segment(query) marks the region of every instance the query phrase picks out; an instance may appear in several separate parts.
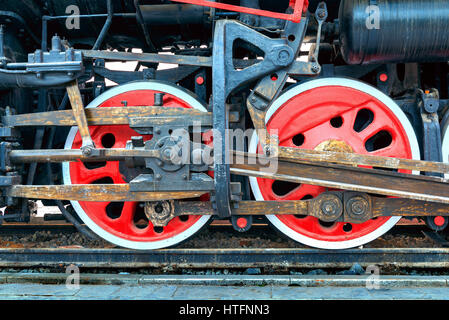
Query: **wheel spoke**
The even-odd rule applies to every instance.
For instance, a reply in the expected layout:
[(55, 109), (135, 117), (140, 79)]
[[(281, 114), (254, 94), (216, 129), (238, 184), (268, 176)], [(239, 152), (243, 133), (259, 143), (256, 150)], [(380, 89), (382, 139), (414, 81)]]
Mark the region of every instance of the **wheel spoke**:
[(353, 130), (355, 121), (360, 108), (354, 108), (342, 113), (341, 117), (342, 115), (343, 119), (343, 127), (347, 132), (351, 132), (349, 131)]
[(124, 203), (121, 216), (120, 218), (120, 222), (124, 224), (132, 224), (135, 212), (138, 205), (138, 203), (136, 202), (132, 202), (126, 201), (128, 202), (124, 202)]
[(119, 218), (114, 221), (115, 226), (117, 231), (118, 230), (126, 234), (136, 234), (136, 229), (133, 224), (133, 219), (138, 203), (136, 202), (124, 202), (121, 210), (121, 214)]
[(297, 188), (293, 190), (283, 197), (282, 196), (282, 200), (296, 200), (300, 199), (301, 201), (305, 196), (308, 200), (308, 198), (317, 196), (319, 194), (325, 190), (325, 187), (315, 186), (306, 185), (302, 185)]
[[(76, 167), (80, 176), (81, 180), (88, 184), (101, 180), (105, 178), (109, 178), (114, 183), (125, 183), (120, 177), (114, 176), (110, 173), (118, 171), (118, 162), (114, 161), (108, 161), (105, 166), (99, 168), (91, 169), (86, 168), (85, 164), (81, 163)], [(108, 182), (103, 182), (106, 183)]]
[(385, 128), (385, 124), (381, 123), (380, 122), (375, 120), (375, 121), (366, 127), (365, 129), (358, 133), (358, 135), (362, 141), (366, 141), (367, 140), (383, 129)]

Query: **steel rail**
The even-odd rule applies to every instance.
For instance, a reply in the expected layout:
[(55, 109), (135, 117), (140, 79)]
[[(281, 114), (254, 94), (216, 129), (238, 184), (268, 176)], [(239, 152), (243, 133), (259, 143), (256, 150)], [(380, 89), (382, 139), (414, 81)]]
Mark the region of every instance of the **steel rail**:
[(125, 249), (68, 249), (54, 248), (28, 249), (13, 249), (0, 249), (0, 267), (50, 267), (73, 264), (81, 267), (98, 268), (141, 268), (170, 266), (176, 268), (248, 268), (252, 267), (307, 268), (349, 268), (355, 263), (359, 263), (363, 268), (370, 265), (423, 268), (444, 268), (449, 267), (449, 248), (370, 248), (339, 250), (328, 250), (297, 248), (285, 249), (166, 249), (151, 251), (137, 251)]
[[(232, 274), (222, 275), (210, 275), (150, 274), (120, 274), (104, 272), (100, 273), (80, 273), (80, 285), (110, 285), (115, 286), (124, 285), (143, 286), (164, 285), (192, 286), (191, 288), (206, 286), (214, 288), (218, 291), (225, 286), (250, 286), (252, 294), (255, 286), (259, 286), (259, 290), (266, 290), (268, 286), (290, 286), (320, 288), (327, 287), (331, 290), (335, 287), (339, 290), (351, 288), (366, 288), (367, 282), (372, 280), (369, 274), (361, 275), (287, 275), (273, 274), (251, 275), (236, 275)], [(376, 281), (382, 294), (387, 289), (401, 289), (401, 296), (410, 294), (412, 299), (416, 299), (415, 291), (418, 287), (422, 296), (428, 297), (422, 290), (448, 288), (448, 276), (442, 275), (431, 276), (415, 275), (381, 275)], [(65, 273), (10, 273), (0, 273), (0, 284), (14, 283), (21, 284), (27, 283), (65, 285), (68, 277)], [(441, 290), (441, 299), (447, 299), (447, 295)], [(341, 290), (335, 294), (336, 298), (341, 299)], [(205, 299), (209, 298), (209, 290), (205, 290)], [(137, 296), (131, 292), (129, 298), (133, 299)], [(307, 297), (311, 292), (302, 290)], [(369, 299), (373, 299), (372, 294), (374, 290), (369, 293)], [(127, 295), (119, 297), (127, 300)], [(393, 297), (390, 290), (387, 295)], [(288, 298), (293, 298), (289, 291)], [(405, 287), (411, 289), (404, 291)], [(194, 298), (199, 299), (195, 293)], [(396, 294), (393, 298), (398, 299)], [(105, 297), (97, 296), (101, 299)]]

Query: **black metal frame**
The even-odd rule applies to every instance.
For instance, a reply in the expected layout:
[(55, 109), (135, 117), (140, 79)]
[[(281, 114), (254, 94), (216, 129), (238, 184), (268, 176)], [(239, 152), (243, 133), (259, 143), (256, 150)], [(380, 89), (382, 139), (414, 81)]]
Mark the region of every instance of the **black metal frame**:
[[(65, 85), (80, 77), (83, 73), (86, 61), (100, 86), (92, 95), (97, 96), (105, 89), (100, 85), (105, 78), (111, 78), (119, 83), (128, 82), (137, 78), (167, 79), (176, 82), (190, 76), (206, 78), (208, 74), (206, 68), (212, 67), (212, 101), (214, 138), (214, 183), (196, 173), (192, 174), (192, 179), (183, 179), (191, 176), (190, 168), (185, 167), (175, 173), (167, 173), (167, 170), (158, 170), (157, 159), (146, 160), (146, 167), (154, 171), (153, 177), (142, 175), (130, 183), (134, 191), (160, 190), (164, 191), (173, 190), (169, 184), (156, 181), (155, 175), (166, 175), (169, 181), (180, 180), (184, 181), (177, 186), (180, 190), (213, 190), (213, 204), (220, 218), (231, 217), (232, 209), (238, 206), (240, 190), (239, 184), (231, 181), (228, 146), (229, 112), (227, 108), (227, 99), (239, 90), (252, 82), (256, 83), (246, 102), (247, 106), (262, 112), (267, 109), (283, 89), (289, 74), (299, 78), (312, 75), (338, 74), (364, 76), (371, 71), (382, 70), (385, 66), (355, 67), (327, 65), (321, 74), (321, 67), (318, 62), (322, 26), (327, 16), (326, 5), (321, 3), (314, 14), (318, 24), (317, 30), (316, 47), (310, 55), (307, 64), (294, 61), (300, 52), (300, 46), (303, 42), (308, 24), (309, 13), (299, 24), (287, 22), (277, 38), (269, 38), (263, 33), (263, 29), (251, 28), (236, 20), (218, 20), (215, 24), (212, 57), (182, 55), (168, 56), (153, 53), (141, 54), (106, 52), (99, 51), (111, 26), (113, 17), (123, 17), (138, 18), (138, 14), (114, 13), (111, 0), (107, 0), (108, 14), (80, 15), (79, 18), (106, 17), (106, 21), (92, 49), (87, 51), (75, 50), (63, 47), (59, 38), (54, 37), (52, 41), (52, 50), (48, 53), (48, 22), (74, 16), (44, 16), (42, 20), (42, 38), (41, 49), (30, 55), (28, 63), (8, 63), (3, 57), (3, 38), (0, 30), (0, 79), (9, 81), (0, 81), (0, 85), (7, 88), (28, 87), (39, 87), (38, 111), (44, 111), (48, 103), (46, 86), (56, 86)], [(420, 109), (423, 131), (424, 160), (441, 161), (441, 141), (438, 114), (440, 101), (436, 90), (429, 93), (421, 93), (417, 102)], [(161, 63), (165, 62), (182, 64), (177, 70), (165, 73), (150, 69), (145, 72), (118, 72), (105, 69), (101, 62), (115, 60), (137, 60), (141, 63)], [(8, 161), (7, 150), (14, 148), (15, 128), (3, 127), (0, 132), (2, 140), (0, 144), (0, 160), (4, 176), (0, 177), (0, 185), (5, 186), (18, 183), (20, 175), (14, 166), (7, 168)], [(234, 46), (237, 41), (243, 41), (263, 54), (265, 59), (245, 61), (234, 58)], [(37, 128), (34, 149), (41, 149), (44, 137), (45, 128)], [(204, 102), (207, 98), (207, 86), (201, 83), (195, 83), (195, 91)], [(26, 184), (32, 185), (36, 170), (36, 163), (31, 163), (26, 176)], [(378, 82), (379, 87), (386, 93), (391, 88)], [(173, 123), (163, 127), (163, 134), (167, 135)], [(9, 197), (4, 201), (8, 204), (16, 204), (14, 199)], [(90, 59), (96, 59), (101, 63), (90, 66)], [(150, 124), (143, 123), (141, 128), (151, 128)], [(25, 210), (26, 200), (21, 203), (23, 213)], [(148, 145), (146, 149), (154, 149), (155, 145)], [(234, 226), (237, 217), (232, 217)], [(178, 127), (186, 126), (183, 121)], [(163, 138), (156, 133), (157, 138)]]
[[(244, 84), (261, 78), (274, 72), (281, 71), (281, 79), (278, 83), (276, 92), (282, 87), (286, 80), (288, 67), (292, 64), (295, 59), (304, 35), (305, 23), (295, 24), (289, 24), (286, 29), (289, 33), (278, 39), (272, 39), (238, 22), (230, 20), (221, 20), (216, 22), (214, 38), (213, 59), (213, 76), (212, 80), (213, 94), (213, 100), (212, 105), (214, 121), (214, 157), (215, 205), (219, 216), (223, 218), (231, 216), (231, 204), (229, 154), (227, 150), (229, 143), (228, 129), (229, 129), (228, 111), (226, 107), (226, 102), (231, 93)], [(238, 71), (234, 63), (233, 48), (236, 40), (241, 40), (251, 44), (264, 53), (264, 59), (258, 63)], [(272, 90), (270, 79), (264, 81), (269, 83), (258, 86)], [(293, 42), (288, 39), (295, 39)]]

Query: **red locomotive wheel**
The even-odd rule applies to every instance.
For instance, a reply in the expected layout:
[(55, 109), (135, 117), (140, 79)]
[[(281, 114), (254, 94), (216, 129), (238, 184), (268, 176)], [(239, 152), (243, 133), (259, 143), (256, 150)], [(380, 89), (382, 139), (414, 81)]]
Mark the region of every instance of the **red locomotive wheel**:
[[(117, 245), (135, 249), (155, 249), (174, 245), (188, 238), (206, 224), (211, 216), (195, 216), (177, 217), (173, 219), (164, 227), (154, 228), (145, 215), (143, 207), (136, 202), (83, 202), (71, 201), (73, 207), (85, 224), (101, 237)], [(165, 93), (163, 100), (165, 107), (192, 108), (202, 111), (206, 111), (203, 105), (186, 91), (179, 87), (172, 85), (155, 81), (143, 81), (117, 86), (107, 91), (89, 104), (88, 108), (101, 107), (112, 107), (123, 106), (125, 100), (127, 106), (150, 106), (154, 104), (154, 93), (159, 92)], [(106, 161), (108, 162), (88, 163), (77, 162), (63, 163), (63, 176), (65, 184), (97, 184), (102, 183), (121, 184), (129, 182), (129, 172), (119, 165), (119, 161)], [(90, 126), (90, 132), (95, 145), (102, 148), (126, 148), (126, 143), (131, 137), (141, 135), (126, 125), (109, 125), (105, 126)], [(81, 138), (77, 128), (73, 126), (67, 138), (65, 149), (79, 149), (81, 145)], [(144, 136), (144, 140), (149, 140), (152, 136)]]
[[(325, 78), (310, 81), (289, 89), (276, 100), (269, 109), (266, 116), (267, 129), (278, 129), (280, 145), (284, 146), (325, 151), (350, 152), (400, 158), (419, 159), (420, 155), (417, 141), (413, 128), (403, 111), (387, 96), (375, 88), (358, 81), (341, 78)], [(362, 224), (336, 222), (332, 223), (321, 221), (314, 217), (293, 215), (281, 216), (271, 214), (266, 217), (277, 228), (292, 239), (310, 246), (328, 249), (343, 249), (362, 245), (379, 237), (394, 226), (401, 217), (389, 217), (373, 219)], [(257, 200), (289, 200), (310, 199), (327, 190), (320, 186), (302, 185), (252, 177), (250, 180), (253, 193)], [(251, 141), (250, 152), (260, 152), (256, 135)]]

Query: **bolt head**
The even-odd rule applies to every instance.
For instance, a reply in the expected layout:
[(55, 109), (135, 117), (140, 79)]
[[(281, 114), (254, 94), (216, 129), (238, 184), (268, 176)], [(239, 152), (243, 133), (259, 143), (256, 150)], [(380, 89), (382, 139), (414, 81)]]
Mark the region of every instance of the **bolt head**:
[(171, 158), (171, 148), (166, 148), (168, 149), (163, 150), (163, 155), (166, 160), (167, 158), (167, 160)]
[(324, 201), (321, 206), (321, 208), (322, 212), (326, 215), (334, 215), (337, 211), (337, 206), (335, 202), (331, 201)]
[(271, 154), (271, 150), (270, 146), (266, 145), (265, 147), (264, 145), (264, 152), (266, 156), (270, 156)]
[(82, 154), (86, 156), (88, 156), (92, 154), (93, 148), (89, 146), (85, 146), (87, 147), (83, 147), (82, 150)]
[(270, 51), (269, 58), (275, 65), (280, 66), (286, 66), (290, 64), (292, 62), (294, 54), (293, 50), (289, 47), (284, 45), (278, 45), (280, 46), (276, 46)]
[(349, 200), (347, 204), (350, 209), (352, 214), (360, 216), (366, 214), (367, 210), (369, 210), (369, 204), (366, 199), (365, 199), (361, 197), (354, 197)]
[(281, 50), (278, 55), (278, 59), (282, 62), (288, 61), (288, 60), (290, 57), (290, 53), (286, 50)]
[(352, 212), (357, 215), (361, 215), (362, 214), (366, 211), (366, 207), (362, 201), (356, 201), (352, 203), (351, 208)]

